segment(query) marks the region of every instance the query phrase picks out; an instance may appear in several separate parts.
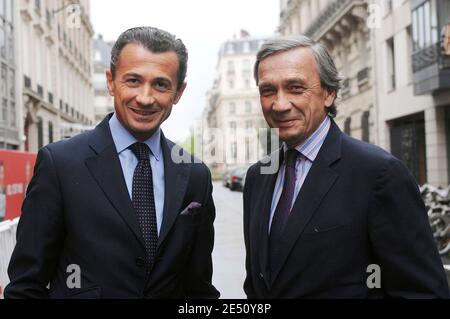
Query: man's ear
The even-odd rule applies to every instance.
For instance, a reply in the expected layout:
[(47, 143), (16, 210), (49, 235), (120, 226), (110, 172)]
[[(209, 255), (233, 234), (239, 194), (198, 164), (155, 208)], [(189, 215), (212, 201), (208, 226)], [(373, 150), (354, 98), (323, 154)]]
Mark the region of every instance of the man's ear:
[(112, 73), (110, 69), (107, 69), (106, 71), (106, 75), (107, 85), (110, 96), (114, 96), (114, 81)]
[(329, 89), (325, 89), (324, 91), (325, 97), (325, 107), (330, 107), (334, 102), (336, 98), (336, 91), (334, 90)]
[(175, 95), (174, 102), (173, 104), (177, 104), (181, 97), (187, 85), (187, 84), (185, 81), (180, 88), (179, 91), (178, 89)]

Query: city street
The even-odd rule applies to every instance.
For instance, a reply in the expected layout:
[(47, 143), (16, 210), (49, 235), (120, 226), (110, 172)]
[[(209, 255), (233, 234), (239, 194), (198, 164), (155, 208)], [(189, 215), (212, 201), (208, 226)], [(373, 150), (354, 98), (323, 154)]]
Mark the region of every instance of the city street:
[(221, 298), (225, 299), (236, 298), (234, 299), (246, 298), (243, 289), (243, 284), (245, 277), (245, 252), (243, 235), (242, 196), (242, 192), (232, 191), (222, 186), (221, 182), (213, 182), (213, 195), (216, 208), (215, 233), (215, 242), (213, 254), (213, 266), (214, 264), (213, 282), (216, 287), (221, 293)]

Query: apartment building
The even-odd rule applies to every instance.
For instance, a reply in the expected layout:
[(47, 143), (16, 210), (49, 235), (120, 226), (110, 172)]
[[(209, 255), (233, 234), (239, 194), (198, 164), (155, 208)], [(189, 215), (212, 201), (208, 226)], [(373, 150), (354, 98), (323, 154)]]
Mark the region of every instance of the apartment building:
[(242, 30), (240, 36), (224, 42), (219, 51), (217, 67), (217, 77), (213, 86), (207, 95), (207, 106), (203, 114), (203, 132), (205, 132), (205, 127), (216, 130), (221, 136), (203, 133), (210, 139), (215, 139), (215, 143), (210, 140), (203, 143), (210, 149), (204, 149), (203, 153), (209, 154), (214, 158), (218, 159), (211, 167), (220, 171), (255, 162), (265, 154), (266, 144), (258, 134), (260, 128), (266, 128), (267, 126), (263, 117), (259, 99), (259, 94), (253, 76), (253, 67), (257, 52), (265, 39), (251, 37), (246, 31)]
[(94, 124), (94, 92), (92, 82), (92, 42), (93, 30), (90, 20), (89, 0), (72, 1), (62, 0), (20, 0), (14, 2), (16, 9), (17, 31), (16, 35), (17, 57), (16, 71), (18, 79), (18, 117), (19, 127), (23, 129), (23, 142), (19, 147), (27, 151), (35, 152), (45, 144), (67, 137), (72, 136), (89, 128)]

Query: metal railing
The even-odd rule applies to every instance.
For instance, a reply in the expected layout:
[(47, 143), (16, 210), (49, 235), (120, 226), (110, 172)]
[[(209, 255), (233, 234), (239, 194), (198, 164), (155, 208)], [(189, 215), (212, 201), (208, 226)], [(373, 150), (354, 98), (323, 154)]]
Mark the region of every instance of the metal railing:
[(443, 53), (442, 47), (440, 42), (438, 42), (422, 49), (412, 54), (412, 64), (413, 72), (417, 72), (433, 64), (438, 64), (440, 69), (446, 68), (450, 68), (450, 56)]
[(9, 278), (7, 272), (8, 265), (14, 248), (16, 243), (16, 234), (17, 226), (19, 218), (9, 221), (5, 221), (0, 223), (0, 299), (2, 299), (5, 286), (9, 283)]

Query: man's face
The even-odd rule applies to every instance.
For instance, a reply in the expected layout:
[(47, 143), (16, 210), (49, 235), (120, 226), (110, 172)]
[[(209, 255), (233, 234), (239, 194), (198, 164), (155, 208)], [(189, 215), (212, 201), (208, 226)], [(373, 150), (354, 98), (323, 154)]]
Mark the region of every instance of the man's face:
[(140, 141), (144, 141), (150, 137), (170, 115), (173, 104), (178, 102), (185, 88), (185, 82), (179, 90), (177, 90), (178, 57), (175, 52), (154, 53), (137, 44), (127, 44), (123, 49), (116, 67), (114, 80), (110, 70), (106, 71), (109, 92), (114, 98), (115, 111), (118, 119), (124, 127)]
[(327, 115), (326, 107), (332, 106), (335, 96), (335, 92), (331, 92), (321, 87), (317, 64), (312, 50), (308, 48), (298, 48), (287, 51), (276, 53), (267, 57), (260, 62), (258, 70), (260, 99), (265, 119), (271, 128), (278, 128), (280, 139), (292, 147), (297, 146), (308, 138), (318, 127)]

